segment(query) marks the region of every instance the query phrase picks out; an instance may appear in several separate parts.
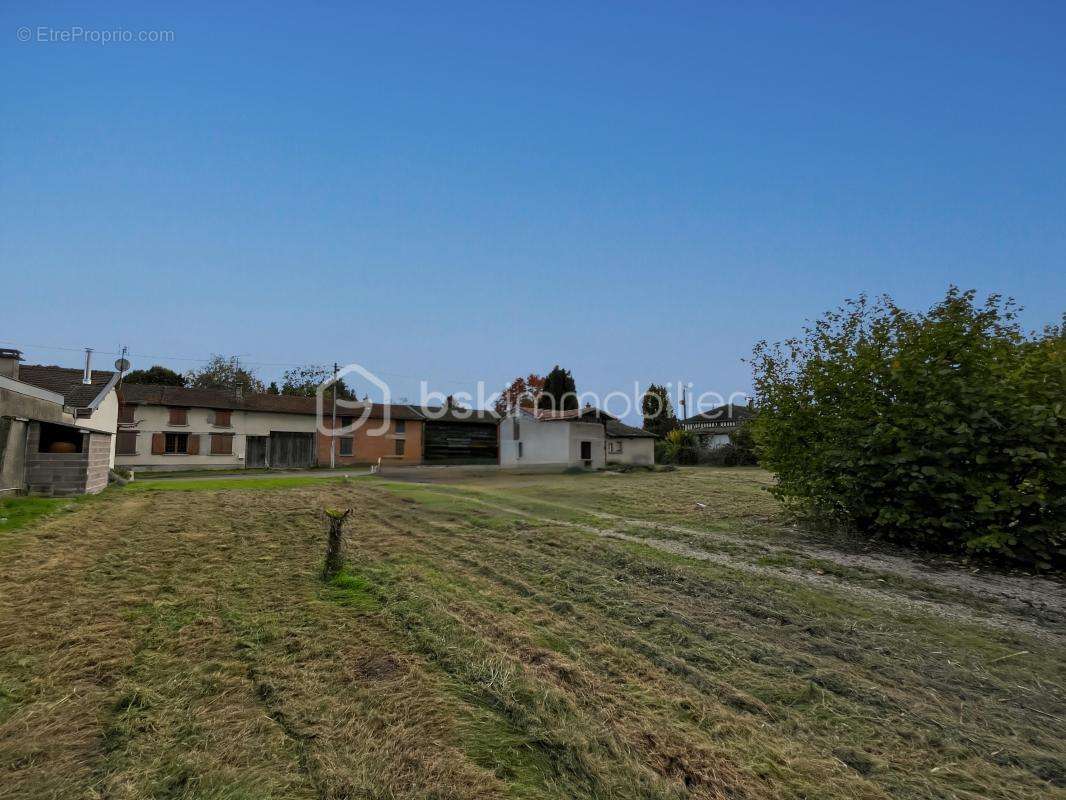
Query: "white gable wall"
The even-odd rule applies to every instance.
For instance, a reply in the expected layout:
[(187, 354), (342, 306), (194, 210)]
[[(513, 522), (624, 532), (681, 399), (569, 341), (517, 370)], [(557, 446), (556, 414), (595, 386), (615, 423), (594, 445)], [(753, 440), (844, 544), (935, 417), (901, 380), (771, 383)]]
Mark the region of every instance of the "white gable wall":
[[(518, 416), (507, 416), (500, 422), (500, 465), (506, 467), (539, 466), (557, 466), (562, 467), (583, 465), (581, 458), (581, 444), (584, 440), (590, 443), (592, 468), (600, 468), (605, 465), (604, 428), (602, 424), (561, 421), (543, 421), (519, 412)], [(516, 417), (518, 421), (519, 439), (514, 438)]]

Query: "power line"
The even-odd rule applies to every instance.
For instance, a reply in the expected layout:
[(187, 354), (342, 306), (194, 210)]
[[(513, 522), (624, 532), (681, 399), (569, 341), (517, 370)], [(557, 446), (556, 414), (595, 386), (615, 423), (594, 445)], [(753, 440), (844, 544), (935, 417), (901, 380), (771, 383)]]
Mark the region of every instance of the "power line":
[[(124, 352), (93, 348), (93, 352), (102, 355), (121, 355), (133, 359), (165, 361), (182, 361), (205, 364), (211, 362), (211, 358), (141, 353), (128, 350)], [(24, 343), (13, 340), (0, 340), (2, 344), (37, 350), (84, 353), (85, 347), (73, 347)], [(295, 368), (307, 366), (307, 362), (287, 362), (245, 361), (245, 366), (266, 368), (270, 367)], [(372, 370), (377, 374), (388, 377), (415, 380), (424, 380), (426, 376), (422, 376), (379, 370)], [(437, 380), (455, 383), (476, 383), (482, 379), (448, 377), (444, 377)]]

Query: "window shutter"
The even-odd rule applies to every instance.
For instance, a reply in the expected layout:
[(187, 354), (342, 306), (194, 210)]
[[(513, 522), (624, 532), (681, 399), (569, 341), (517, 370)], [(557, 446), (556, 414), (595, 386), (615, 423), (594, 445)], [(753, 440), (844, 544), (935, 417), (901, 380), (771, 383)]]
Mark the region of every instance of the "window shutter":
[(116, 455), (136, 455), (137, 433), (134, 431), (118, 431), (116, 442)]
[(210, 436), (210, 453), (213, 455), (232, 455), (232, 446), (233, 434), (216, 434), (212, 433)]
[(162, 433), (153, 433), (152, 438), (151, 452), (155, 455), (160, 455), (165, 453), (165, 435)]
[(197, 434), (188, 434), (187, 455), (198, 455), (199, 453), (200, 436)]

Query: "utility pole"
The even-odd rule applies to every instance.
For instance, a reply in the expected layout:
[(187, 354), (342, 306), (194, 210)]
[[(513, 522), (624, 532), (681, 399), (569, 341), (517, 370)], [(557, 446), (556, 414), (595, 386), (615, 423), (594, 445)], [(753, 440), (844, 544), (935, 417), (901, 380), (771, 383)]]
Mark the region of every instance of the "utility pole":
[(123, 345), (121, 349), (121, 353), (119, 361), (123, 366), (119, 367), (119, 374), (118, 387), (121, 388), (124, 378), (125, 372), (130, 368), (127, 362), (128, 346)]
[(330, 440), (330, 460), (331, 468), (336, 468), (336, 423), (337, 389), (337, 377), (339, 369), (336, 361), (333, 366), (332, 401), (331, 435)]
[(681, 412), (681, 417), (682, 421), (687, 418), (686, 388), (683, 383), (679, 382), (679, 389)]

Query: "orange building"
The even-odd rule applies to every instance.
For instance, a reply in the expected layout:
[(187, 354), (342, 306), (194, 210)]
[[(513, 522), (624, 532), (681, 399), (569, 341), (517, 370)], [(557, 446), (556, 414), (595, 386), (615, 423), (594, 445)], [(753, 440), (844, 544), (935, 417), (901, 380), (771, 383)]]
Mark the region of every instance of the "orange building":
[[(374, 403), (367, 419), (353, 430), (347, 430), (361, 419), (350, 407), (338, 412), (336, 423), (339, 433), (335, 435), (318, 431), (316, 437), (317, 463), (321, 466), (328, 466), (332, 463), (338, 466), (373, 464), (383, 457), (393, 464), (421, 464), (423, 453), (424, 418), (410, 405), (396, 404), (387, 405)], [(326, 426), (332, 425), (330, 417), (324, 420)]]

